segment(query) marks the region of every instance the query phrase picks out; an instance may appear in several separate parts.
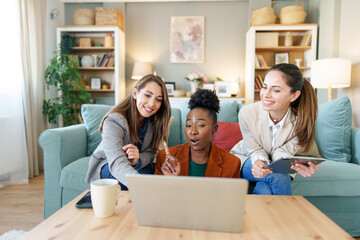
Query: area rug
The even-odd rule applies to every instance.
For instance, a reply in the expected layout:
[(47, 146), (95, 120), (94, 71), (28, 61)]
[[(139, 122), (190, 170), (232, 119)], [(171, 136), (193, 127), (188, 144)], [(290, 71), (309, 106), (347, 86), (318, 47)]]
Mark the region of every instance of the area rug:
[(10, 231), (9, 231), (5, 233), (0, 236), (0, 240), (17, 240), (22, 239), (27, 232), (22, 230), (12, 230)]

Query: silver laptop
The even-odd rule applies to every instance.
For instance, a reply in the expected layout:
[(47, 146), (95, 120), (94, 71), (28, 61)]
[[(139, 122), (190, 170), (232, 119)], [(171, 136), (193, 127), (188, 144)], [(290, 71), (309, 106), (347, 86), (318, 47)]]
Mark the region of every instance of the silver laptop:
[(246, 196), (248, 189), (248, 181), (243, 179), (214, 178), (200, 177), (168, 176), (148, 175), (127, 175), (128, 187), (137, 219), (139, 225), (176, 228), (204, 230), (228, 232), (242, 232), (244, 209)]

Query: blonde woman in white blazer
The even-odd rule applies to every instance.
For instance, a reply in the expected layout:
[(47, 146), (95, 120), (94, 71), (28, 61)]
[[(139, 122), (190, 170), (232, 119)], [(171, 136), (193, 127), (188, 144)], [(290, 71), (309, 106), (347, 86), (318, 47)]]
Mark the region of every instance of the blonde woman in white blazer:
[[(255, 194), (278, 195), (292, 195), (290, 174), (271, 173), (273, 172), (269, 169), (264, 168), (271, 162), (282, 158), (287, 158), (291, 157), (302, 147), (306, 153), (309, 150), (315, 139), (315, 124), (317, 113), (317, 100), (315, 92), (312, 86), (307, 80), (303, 79), (301, 72), (298, 67), (292, 64), (279, 64), (273, 66), (266, 74), (260, 94), (261, 101), (250, 105), (244, 106), (239, 113), (239, 122), (243, 138), (230, 152), (238, 157), (244, 162), (241, 172), (241, 176), (256, 184), (253, 193)], [(317, 166), (309, 162), (309, 167), (298, 163), (291, 167), (304, 177), (311, 177), (317, 170)]]

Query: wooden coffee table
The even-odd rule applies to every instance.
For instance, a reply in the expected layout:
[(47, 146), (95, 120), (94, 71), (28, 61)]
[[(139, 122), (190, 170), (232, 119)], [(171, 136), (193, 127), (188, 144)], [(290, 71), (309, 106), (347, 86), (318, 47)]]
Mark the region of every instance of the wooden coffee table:
[(99, 219), (95, 217), (92, 209), (77, 209), (74, 204), (88, 191), (85, 191), (76, 198), (47, 219), (38, 225), (25, 235), (25, 239), (128, 239), (223, 239), (307, 239), (354, 239), (304, 198), (300, 196), (270, 196), (248, 195), (246, 201), (243, 231), (242, 233), (230, 233), (155, 227), (138, 226), (135, 214), (128, 192), (124, 191), (120, 194), (119, 201), (113, 216), (105, 219)]

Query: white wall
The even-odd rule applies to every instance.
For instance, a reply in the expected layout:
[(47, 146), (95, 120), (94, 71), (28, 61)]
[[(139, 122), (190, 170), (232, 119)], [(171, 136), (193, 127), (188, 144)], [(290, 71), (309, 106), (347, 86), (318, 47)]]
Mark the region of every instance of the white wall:
[[(134, 83), (130, 78), (134, 61), (150, 61), (159, 76), (162, 76), (166, 81), (175, 82), (177, 89), (185, 89), (188, 87), (185, 78), (188, 73), (193, 71), (206, 74), (212, 81), (219, 77), (225, 80), (237, 80), (240, 78), (244, 83), (245, 69), (245, 37), (248, 26), (248, 2), (163, 2), (159, 3), (126, 3), (126, 27), (125, 31), (126, 43), (126, 68), (127, 92), (133, 87)], [(204, 63), (198, 64), (182, 64), (170, 63), (170, 16), (205, 16), (205, 59)]]

